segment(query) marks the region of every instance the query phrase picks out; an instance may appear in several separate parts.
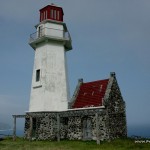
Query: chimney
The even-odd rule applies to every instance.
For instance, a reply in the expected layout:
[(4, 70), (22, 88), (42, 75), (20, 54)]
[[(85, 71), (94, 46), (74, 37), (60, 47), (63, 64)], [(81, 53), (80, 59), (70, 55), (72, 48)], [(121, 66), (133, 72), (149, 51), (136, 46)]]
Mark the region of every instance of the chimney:
[(110, 77), (116, 77), (115, 72), (110, 72)]

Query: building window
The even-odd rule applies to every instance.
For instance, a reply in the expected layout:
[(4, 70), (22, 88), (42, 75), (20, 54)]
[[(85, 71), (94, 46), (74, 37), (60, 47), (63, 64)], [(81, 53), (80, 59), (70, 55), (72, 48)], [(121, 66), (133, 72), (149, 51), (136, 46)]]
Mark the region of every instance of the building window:
[(46, 12), (44, 12), (44, 19), (46, 19)]
[(32, 137), (36, 137), (36, 134), (37, 122), (36, 118), (33, 118), (32, 127)]
[(54, 19), (58, 19), (56, 17), (57, 13), (56, 15), (56, 10), (54, 10)]
[(40, 69), (39, 69), (37, 70), (36, 71), (36, 82), (40, 81)]
[(42, 35), (42, 26), (39, 26), (38, 31), (38, 37), (41, 37)]
[(57, 11), (57, 20), (60, 20), (60, 13), (61, 12)]
[(47, 19), (47, 10), (46, 13), (46, 18), (44, 19)]
[(43, 21), (43, 13), (41, 13), (41, 21)]
[(51, 9), (50, 14), (51, 18), (53, 18), (53, 9)]

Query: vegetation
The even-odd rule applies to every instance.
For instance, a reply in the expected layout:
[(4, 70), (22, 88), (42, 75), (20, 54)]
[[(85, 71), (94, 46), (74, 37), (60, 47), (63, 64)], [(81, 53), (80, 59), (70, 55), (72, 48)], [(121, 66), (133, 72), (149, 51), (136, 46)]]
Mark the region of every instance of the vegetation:
[(1, 141), (0, 142), (0, 150), (142, 150), (149, 150), (150, 148), (150, 139), (148, 144), (148, 140), (147, 139), (147, 143), (135, 143), (135, 140), (131, 139), (117, 139), (113, 141), (109, 142), (101, 142), (100, 146), (99, 144), (98, 146), (95, 141), (59, 141), (61, 142), (53, 141), (34, 141), (30, 142), (21, 138), (17, 138), (16, 141), (13, 141), (12, 138), (7, 138)]

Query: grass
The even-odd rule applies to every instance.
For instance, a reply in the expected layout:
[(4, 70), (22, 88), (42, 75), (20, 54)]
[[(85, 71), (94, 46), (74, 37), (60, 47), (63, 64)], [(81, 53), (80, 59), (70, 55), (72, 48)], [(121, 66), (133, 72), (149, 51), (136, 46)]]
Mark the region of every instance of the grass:
[(99, 144), (98, 146), (95, 141), (59, 141), (61, 142), (53, 141), (34, 141), (30, 142), (22, 138), (18, 138), (16, 139), (18, 140), (14, 141), (10, 138), (6, 138), (5, 140), (1, 141), (0, 142), (0, 150), (150, 150), (150, 143), (134, 143), (136, 142), (132, 139), (117, 139), (113, 141), (109, 142), (101, 142), (100, 146)]

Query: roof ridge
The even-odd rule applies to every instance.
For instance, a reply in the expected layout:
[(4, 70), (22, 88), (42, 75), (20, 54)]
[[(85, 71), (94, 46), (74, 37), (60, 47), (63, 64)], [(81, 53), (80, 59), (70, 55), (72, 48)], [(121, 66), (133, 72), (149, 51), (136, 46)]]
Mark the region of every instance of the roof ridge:
[(103, 81), (109, 80), (109, 78), (106, 79), (98, 80), (87, 82), (83, 82), (83, 84), (88, 83), (98, 82)]

